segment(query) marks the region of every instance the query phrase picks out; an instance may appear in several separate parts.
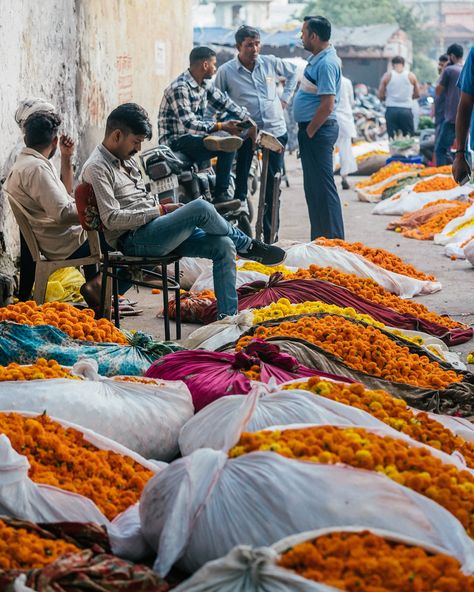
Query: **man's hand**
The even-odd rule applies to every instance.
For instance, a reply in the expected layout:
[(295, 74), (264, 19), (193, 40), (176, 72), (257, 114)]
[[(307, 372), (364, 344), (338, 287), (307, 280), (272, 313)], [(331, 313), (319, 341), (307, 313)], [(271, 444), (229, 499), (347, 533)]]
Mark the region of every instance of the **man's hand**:
[(222, 124), (221, 129), (231, 134), (231, 135), (240, 136), (243, 130), (238, 125), (240, 122), (236, 120), (230, 120), (228, 121), (222, 122)]
[(257, 126), (252, 126), (252, 127), (248, 129), (248, 137), (251, 138), (252, 143), (252, 147), (255, 151), (257, 140), (257, 132), (258, 134)]
[(316, 124), (312, 121), (311, 121), (306, 128), (306, 132), (309, 138), (311, 139), (315, 134), (318, 130), (317, 124)]
[(62, 134), (59, 141), (59, 145), (61, 157), (70, 158), (73, 156), (75, 148), (75, 144), (73, 139), (70, 136)]
[(459, 184), (466, 176), (470, 176), (471, 170), (467, 161), (463, 153), (458, 153), (455, 158), (452, 169), (453, 177), (455, 181)]
[(171, 213), (182, 207), (184, 205), (181, 203), (173, 203), (169, 204), (166, 204), (162, 205), (162, 207), (165, 215), (166, 214)]

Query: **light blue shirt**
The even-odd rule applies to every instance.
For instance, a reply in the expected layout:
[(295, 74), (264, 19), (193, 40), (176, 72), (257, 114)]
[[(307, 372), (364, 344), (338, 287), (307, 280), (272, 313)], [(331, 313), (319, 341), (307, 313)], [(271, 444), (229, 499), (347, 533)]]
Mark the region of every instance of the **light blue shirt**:
[[(471, 49), (460, 76), (457, 85), (463, 92), (474, 97), (474, 45)], [(471, 117), (470, 138), (470, 147), (474, 152), (474, 110)]]
[[(296, 87), (296, 66), (279, 58), (270, 55), (258, 56), (253, 72), (243, 66), (238, 56), (219, 67), (215, 82), (217, 88), (228, 93), (229, 97), (237, 104), (246, 108), (252, 118), (257, 124), (258, 128), (278, 137), (286, 133), (286, 125), (281, 100), (288, 102)], [(280, 98), (277, 91), (277, 78), (283, 76), (286, 80), (283, 94)]]
[(335, 109), (339, 101), (341, 82), (341, 63), (333, 46), (331, 45), (317, 54), (311, 56), (305, 69), (303, 78), (294, 100), (294, 117), (297, 122), (310, 122), (313, 118), (321, 102), (321, 96), (328, 95), (334, 95), (336, 99), (333, 111), (327, 119), (336, 119)]

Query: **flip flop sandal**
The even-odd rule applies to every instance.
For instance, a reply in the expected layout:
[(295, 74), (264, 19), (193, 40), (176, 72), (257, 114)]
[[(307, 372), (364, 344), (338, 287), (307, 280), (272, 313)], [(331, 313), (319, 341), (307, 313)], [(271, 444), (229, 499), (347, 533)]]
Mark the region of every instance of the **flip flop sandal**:
[(143, 313), (143, 310), (134, 308), (134, 307), (127, 304), (120, 304), (119, 307), (119, 313), (121, 317), (130, 316), (137, 316)]
[(136, 306), (138, 303), (138, 301), (132, 301), (129, 299), (123, 296), (119, 296), (119, 305), (124, 304), (132, 306)]

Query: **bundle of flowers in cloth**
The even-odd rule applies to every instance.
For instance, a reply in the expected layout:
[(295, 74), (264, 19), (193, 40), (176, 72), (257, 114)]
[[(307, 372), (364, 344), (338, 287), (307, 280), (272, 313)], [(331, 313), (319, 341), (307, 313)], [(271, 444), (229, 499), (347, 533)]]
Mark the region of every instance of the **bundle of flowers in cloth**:
[(64, 332), (54, 326), (41, 324), (36, 326), (24, 324), (22, 319), (20, 323), (9, 321), (0, 321), (0, 364), (5, 365), (15, 362), (22, 364), (30, 364), (35, 362), (39, 357), (56, 360), (60, 365), (71, 366), (79, 360), (86, 358), (91, 358), (97, 361), (100, 374), (105, 376), (124, 375), (142, 375), (153, 361), (164, 354), (182, 349), (179, 345), (172, 342), (157, 342), (149, 335), (139, 332), (129, 334), (124, 343), (100, 342), (96, 343), (72, 339)]
[(306, 366), (328, 372), (349, 377), (372, 388), (381, 388), (401, 397), (416, 408), (466, 416), (473, 415), (474, 374), (459, 370), (455, 371), (450, 364), (443, 362), (428, 351), (385, 330), (347, 317), (317, 313), (268, 321), (253, 327), (235, 345), (236, 350), (245, 347), (255, 339), (271, 340), (279, 345), (282, 350), (294, 356)]
[(138, 590), (145, 592), (167, 592), (169, 586), (148, 567), (130, 563), (112, 555), (109, 540), (103, 528), (91, 523), (73, 523), (37, 524), (32, 522), (12, 519), (4, 516), (0, 520), (0, 586), (2, 590), (40, 590), (53, 589), (58, 592), (68, 592), (76, 589), (115, 590), (119, 592), (132, 592)]
[(450, 221), (439, 233), (435, 235), (434, 240), (435, 244), (447, 245), (448, 244), (464, 241), (471, 238), (474, 231), (474, 205), (472, 205), (455, 219)]
[(421, 178), (428, 178), (437, 175), (452, 175), (452, 168), (450, 164), (445, 166), (423, 169), (412, 175), (395, 181), (384, 186), (373, 192), (381, 199), (387, 199), (401, 193), (402, 190), (408, 186), (412, 186)]
[(398, 181), (408, 177), (415, 177), (419, 171), (423, 169), (423, 165), (405, 164), (398, 161), (394, 161), (373, 174), (367, 179), (361, 181), (356, 184), (356, 192), (360, 201), (371, 202), (378, 201), (383, 190), (396, 184)]
[(447, 592), (474, 592), (474, 579), (472, 566), (459, 560), (444, 548), (387, 530), (371, 528), (337, 526), (293, 535), (267, 547), (253, 549), (250, 545), (239, 545), (224, 557), (208, 563), (176, 589), (176, 592), (232, 592), (242, 589), (252, 573), (252, 592), (286, 592), (290, 590), (301, 592), (397, 592), (415, 590), (422, 592), (442, 591)]
[(413, 229), (404, 231), (403, 235), (408, 238), (412, 238), (420, 240), (433, 240), (436, 235), (443, 232), (446, 226), (452, 221), (463, 216), (471, 204), (454, 201), (455, 207), (450, 208), (445, 211), (432, 216), (429, 221)]
[(413, 230), (427, 224), (432, 218), (464, 204), (469, 205), (469, 201), (439, 199), (433, 202), (431, 202), (412, 212), (405, 214), (398, 219), (387, 224), (387, 229), (392, 231), (399, 232), (404, 236), (406, 231)]
[[(182, 381), (168, 381), (122, 376), (104, 378), (97, 373), (97, 365), (94, 360), (85, 360), (78, 362), (70, 369), (63, 368), (53, 360), (40, 359), (30, 367), (11, 364), (7, 367), (0, 366), (0, 410), (20, 410), (40, 413), (46, 409), (52, 416), (81, 425), (113, 440), (147, 458), (168, 461), (177, 456), (179, 430), (194, 412), (191, 394)], [(25, 380), (33, 381), (26, 386)]]
[[(427, 310), (423, 305), (414, 304), (415, 310), (411, 311), (408, 302), (393, 296), (393, 301), (400, 302), (400, 308), (406, 308), (400, 312), (384, 304), (384, 298), (378, 298), (378, 302), (372, 302), (361, 294), (355, 294), (350, 290), (351, 284), (347, 282), (347, 288), (340, 285), (335, 285), (323, 279), (287, 279), (280, 273), (271, 275), (267, 282), (259, 281), (245, 285), (238, 289), (239, 311), (263, 308), (284, 298), (290, 303), (321, 302), (346, 308), (351, 308), (358, 314), (369, 315), (373, 319), (388, 326), (402, 329), (422, 331), (440, 338), (448, 345), (453, 345), (467, 341), (472, 338), (473, 330), (458, 323), (449, 328), (440, 323), (446, 323), (446, 318), (428, 314), (421, 316), (416, 312)], [(212, 322), (216, 314), (216, 305), (212, 304), (203, 316), (203, 322)], [(383, 296), (384, 291), (380, 288), (380, 292)]]
[[(158, 552), (155, 569), (164, 576), (175, 562), (185, 571), (192, 572), (209, 561), (223, 556), (236, 545), (245, 544), (257, 547), (272, 544), (286, 536), (306, 530), (346, 525), (370, 528), (387, 528), (398, 534), (438, 547), (472, 569), (474, 545), (455, 513), (468, 523), (472, 493), (464, 495), (463, 490), (469, 491), (474, 478), (460, 463), (453, 464), (449, 456), (405, 439), (387, 437), (354, 428), (329, 428), (299, 429), (308, 439), (304, 443), (299, 440), (299, 457), (294, 454), (285, 456), (272, 450), (272, 445), (279, 446), (277, 436), (273, 444), (266, 431), (243, 435), (240, 442), (231, 452), (231, 457), (224, 451), (201, 449), (172, 463), (156, 475), (145, 487), (139, 507), (143, 532), (151, 547)], [(358, 465), (350, 458), (344, 461), (333, 451), (307, 459), (306, 450), (317, 451), (311, 442), (322, 432), (321, 446), (332, 445), (331, 433), (324, 430), (336, 430), (347, 443), (348, 451), (362, 451), (365, 440), (372, 453), (357, 455)], [(249, 437), (260, 443), (264, 451), (245, 453)], [(368, 469), (368, 460), (373, 452), (378, 470)], [(439, 504), (430, 499), (429, 494), (439, 497)], [(409, 485), (403, 486), (396, 481), (404, 478)], [(230, 528), (216, 528), (223, 523), (230, 524)], [(404, 471), (400, 465), (405, 462), (410, 468)], [(284, 438), (285, 429), (276, 431)], [(441, 506), (446, 503), (453, 513)], [(435, 484), (430, 490), (431, 478)]]
[(92, 431), (63, 420), (55, 420), (44, 414), (38, 415), (26, 412), (0, 412), (0, 471), (3, 476), (0, 485), (0, 507), (3, 514), (16, 518), (36, 522), (92, 522), (106, 526), (114, 554), (133, 560), (138, 560), (146, 555), (146, 546), (141, 537), (136, 504), (146, 483), (162, 465), (147, 460), (119, 444)]
[[(198, 411), (216, 399), (227, 395), (248, 393), (251, 389), (251, 381), (260, 381), (266, 383), (273, 379), (280, 383), (299, 377), (317, 375), (321, 375), (319, 371), (304, 367), (291, 356), (281, 353), (279, 347), (261, 342), (252, 344), (236, 353), (218, 353), (201, 350), (176, 352), (168, 355), (153, 364), (147, 372), (145, 376), (169, 380), (182, 379), (188, 387), (193, 398), (194, 408)], [(328, 373), (323, 373), (327, 378), (342, 378)]]
[[(216, 302), (216, 298), (214, 292), (211, 290), (205, 290), (196, 293), (192, 292), (182, 292), (180, 295), (180, 313), (182, 322), (197, 323), (205, 322), (202, 319), (209, 306)], [(169, 316), (172, 320), (176, 318), (176, 303), (174, 299), (170, 300), (168, 307)]]

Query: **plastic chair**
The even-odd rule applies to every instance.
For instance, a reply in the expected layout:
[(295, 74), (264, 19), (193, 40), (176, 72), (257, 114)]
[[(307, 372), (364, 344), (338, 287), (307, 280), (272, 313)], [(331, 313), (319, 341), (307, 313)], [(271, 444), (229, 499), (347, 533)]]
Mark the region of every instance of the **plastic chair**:
[[(163, 311), (165, 334), (165, 339), (170, 341), (169, 302), (169, 290), (175, 291), (176, 311), (176, 339), (181, 339), (180, 287), (179, 282), (180, 273), (179, 264), (180, 256), (173, 254), (160, 257), (130, 257), (118, 251), (110, 252), (103, 248), (102, 253), (102, 278), (99, 316), (107, 316), (111, 308), (110, 285), (112, 282), (113, 308), (115, 326), (120, 327), (118, 282), (121, 278), (117, 271), (125, 269), (129, 270), (131, 277), (126, 279), (133, 285), (155, 288), (161, 288), (163, 295)], [(75, 194), (76, 204), (80, 220), (83, 227), (100, 248), (100, 236), (103, 232), (103, 227), (101, 222), (96, 200), (92, 186), (87, 183), (82, 183), (76, 187)], [(169, 278), (167, 266), (174, 263), (175, 268), (175, 279)], [(147, 281), (135, 276), (144, 274), (151, 276), (155, 280)], [(161, 274), (148, 268), (161, 267)]]
[[(4, 190), (22, 235), (30, 252), (32, 258), (35, 263), (35, 273), (33, 294), (33, 298), (37, 304), (43, 304), (45, 298), (48, 281), (51, 274), (58, 269), (68, 267), (77, 267), (98, 264), (101, 257), (100, 248), (97, 243), (94, 249), (93, 243), (90, 246), (90, 255), (82, 258), (61, 260), (48, 260), (41, 252), (37, 240), (31, 227), (31, 223), (34, 219), (23, 206), (8, 193)], [(53, 226), (58, 225), (53, 220), (49, 220), (44, 223)]]

